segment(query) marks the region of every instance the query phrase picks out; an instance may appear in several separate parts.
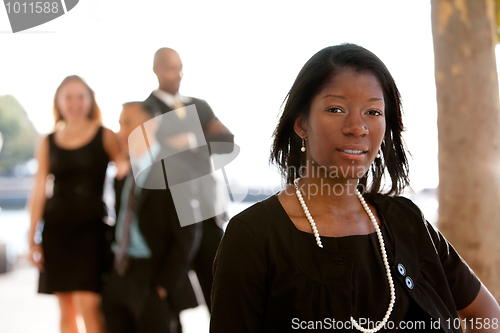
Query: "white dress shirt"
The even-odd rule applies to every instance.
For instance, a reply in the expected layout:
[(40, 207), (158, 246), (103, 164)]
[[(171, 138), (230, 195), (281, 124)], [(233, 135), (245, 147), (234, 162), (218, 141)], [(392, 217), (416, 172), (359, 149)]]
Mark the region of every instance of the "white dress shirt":
[(192, 98), (187, 96), (179, 95), (181, 94), (177, 93), (173, 95), (167, 92), (160, 90), (161, 89), (157, 89), (153, 91), (153, 94), (169, 107), (173, 109), (176, 102), (179, 101), (183, 103), (184, 105), (188, 105), (191, 102)]

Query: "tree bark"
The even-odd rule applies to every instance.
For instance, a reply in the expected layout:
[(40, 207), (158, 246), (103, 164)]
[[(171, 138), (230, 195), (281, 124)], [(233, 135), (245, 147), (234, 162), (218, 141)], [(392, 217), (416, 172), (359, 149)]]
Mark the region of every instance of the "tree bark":
[(439, 160), (439, 216), (438, 227), (496, 298), (500, 300), (500, 116), (498, 76), (496, 68), (495, 47), (497, 42), (493, 0), (432, 0), (432, 27), (435, 57), (435, 71), (438, 111)]

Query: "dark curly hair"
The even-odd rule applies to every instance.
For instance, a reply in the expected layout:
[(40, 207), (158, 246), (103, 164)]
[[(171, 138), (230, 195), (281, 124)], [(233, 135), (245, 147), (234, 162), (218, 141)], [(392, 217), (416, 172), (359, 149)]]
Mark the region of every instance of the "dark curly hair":
[(380, 191), (386, 168), (391, 179), (391, 187), (387, 194), (400, 194), (409, 183), (409, 172), (406, 154), (401, 134), (404, 130), (402, 119), (402, 110), (400, 94), (393, 78), (384, 64), (375, 54), (360, 46), (353, 44), (343, 44), (324, 48), (311, 57), (300, 71), (284, 102), (284, 108), (278, 124), (274, 132), (274, 141), (271, 151), (270, 161), (277, 165), (283, 177), (287, 184), (292, 184), (297, 172), (307, 162), (300, 152), (301, 140), (294, 130), (294, 123), (298, 116), (308, 117), (312, 100), (332, 78), (343, 69), (349, 68), (359, 72), (369, 72), (377, 78), (383, 90), (385, 105), (386, 132), (381, 147), (383, 158), (375, 159), (370, 169), (359, 181), (359, 185), (366, 189), (368, 180), (370, 177), (370, 185), (366, 192), (375, 193)]

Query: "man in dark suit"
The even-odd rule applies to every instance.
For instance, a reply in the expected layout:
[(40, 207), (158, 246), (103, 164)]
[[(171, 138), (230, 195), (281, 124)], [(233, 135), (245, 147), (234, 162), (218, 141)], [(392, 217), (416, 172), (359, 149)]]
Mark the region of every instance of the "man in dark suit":
[[(130, 154), (132, 173), (121, 183), (116, 183), (117, 197), (117, 220), (114, 240), (112, 247), (114, 254), (114, 264), (103, 292), (103, 308), (108, 333), (125, 333), (154, 332), (165, 333), (178, 332), (178, 314), (180, 310), (198, 305), (189, 283), (187, 273), (197, 249), (197, 229), (197, 225), (181, 227), (170, 191), (163, 172), (162, 163), (154, 162), (155, 158), (161, 155), (161, 146), (155, 141), (156, 123), (142, 102), (125, 103), (120, 118), (120, 137)], [(155, 182), (158, 186), (149, 186)], [(158, 180), (165, 180), (162, 185)]]
[[(183, 64), (177, 52), (169, 48), (161, 48), (155, 53), (153, 70), (158, 79), (159, 87), (143, 102), (151, 107), (156, 114), (163, 114), (175, 111), (181, 120), (186, 114), (180, 111), (185, 106), (194, 104), (196, 108), (205, 140), (208, 144), (208, 153), (213, 154), (231, 153), (233, 145), (219, 146), (213, 144), (211, 147), (210, 142), (224, 142), (233, 143), (234, 137), (230, 132), (215, 115), (208, 103), (200, 99), (184, 96), (179, 93)], [(210, 298), (213, 278), (212, 267), (216, 252), (223, 233), (220, 227), (221, 216), (206, 219), (202, 222), (203, 234), (198, 252), (194, 260), (193, 267), (196, 273), (203, 292), (204, 298), (209, 310), (211, 303)], [(199, 152), (193, 157), (191, 165), (194, 169), (194, 173), (201, 176), (211, 173), (211, 164), (208, 155)], [(199, 190), (205, 198), (200, 205), (213, 205), (216, 194), (215, 182), (203, 184)], [(189, 143), (198, 139), (191, 134), (186, 132), (169, 139), (178, 144), (180, 150), (189, 148)]]

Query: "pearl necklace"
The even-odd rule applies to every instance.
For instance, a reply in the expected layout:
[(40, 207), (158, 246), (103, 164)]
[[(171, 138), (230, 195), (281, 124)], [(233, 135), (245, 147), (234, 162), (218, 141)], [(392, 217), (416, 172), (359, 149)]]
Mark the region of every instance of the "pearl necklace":
[[(371, 221), (374, 227), (378, 237), (384, 265), (385, 267), (390, 289), (391, 299), (388, 309), (382, 321), (377, 326), (372, 329), (366, 329), (360, 326), (355, 319), (351, 315), (350, 320), (356, 329), (365, 333), (375, 333), (385, 326), (393, 309), (396, 297), (394, 285), (390, 270), (382, 234), (374, 215), (367, 204), (360, 192), (356, 188), (355, 192), (360, 202)], [(311, 215), (300, 191), (298, 187), (299, 177), (294, 182), (297, 197), (310, 224), (312, 228), (318, 247), (323, 248), (323, 246), (314, 220)]]

